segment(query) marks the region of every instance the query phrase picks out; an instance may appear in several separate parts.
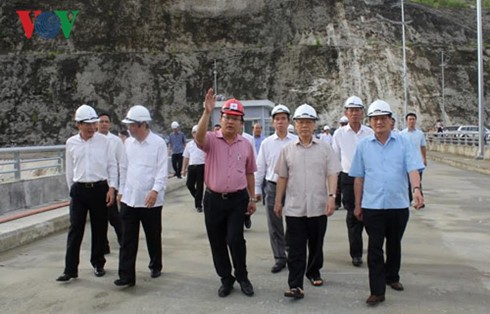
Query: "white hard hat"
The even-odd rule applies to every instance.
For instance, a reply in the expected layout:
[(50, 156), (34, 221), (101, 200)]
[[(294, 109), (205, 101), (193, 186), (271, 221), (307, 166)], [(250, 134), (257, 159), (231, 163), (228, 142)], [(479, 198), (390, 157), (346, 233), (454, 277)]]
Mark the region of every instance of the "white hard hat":
[(289, 116), (290, 115), (290, 111), (285, 105), (279, 104), (272, 109), (271, 114), (271, 115), (273, 119), (275, 115), (279, 113), (285, 113)]
[(198, 126), (199, 125), (194, 125), (192, 128), (192, 133), (197, 132)]
[(339, 123), (348, 123), (349, 121), (347, 117), (345, 116), (343, 116), (339, 119)]
[(294, 133), (294, 126), (290, 124), (289, 126), (288, 124), (288, 132), (290, 133)]
[(368, 117), (386, 115), (390, 115), (390, 117), (393, 113), (388, 103), (382, 100), (377, 100), (372, 103), (369, 106), (367, 115)]
[(330, 127), (327, 125), (325, 125), (323, 129), (325, 131), (326, 130), (330, 130)]
[(151, 117), (149, 112), (148, 109), (143, 106), (139, 105), (134, 105), (136, 106), (131, 107), (127, 114), (126, 118), (121, 122), (125, 123), (130, 124), (132, 123), (145, 122), (151, 121)]
[(299, 119), (308, 119), (317, 120), (318, 118), (316, 112), (314, 108), (307, 104), (301, 104), (295, 111), (293, 118), (294, 120)]
[(344, 104), (344, 108), (360, 108), (364, 109), (364, 106), (362, 101), (359, 97), (355, 96), (351, 96), (346, 100)]
[(180, 125), (179, 124), (177, 121), (173, 121), (171, 124), (171, 128), (174, 129), (179, 128)]
[(77, 122), (92, 123), (98, 122), (99, 120), (95, 110), (90, 106), (83, 104), (83, 105), (79, 107), (76, 111), (75, 116), (75, 121)]

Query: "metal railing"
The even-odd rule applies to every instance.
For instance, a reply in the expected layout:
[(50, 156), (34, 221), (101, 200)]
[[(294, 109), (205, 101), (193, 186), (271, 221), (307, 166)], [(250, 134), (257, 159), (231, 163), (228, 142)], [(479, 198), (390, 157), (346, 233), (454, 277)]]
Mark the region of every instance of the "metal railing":
[[(42, 146), (22, 147), (0, 148), (0, 182), (9, 181), (12, 179), (19, 180), (27, 176), (31, 177), (44, 169), (53, 169), (57, 173), (62, 173), (65, 171), (64, 167), (65, 163), (65, 145), (56, 145), (52, 146)], [(31, 172), (30, 175), (22, 175), (27, 172)]]
[[(55, 145), (53, 146), (40, 146), (22, 147), (0, 148), (0, 183), (16, 181), (30, 178), (56, 174), (61, 174), (65, 172), (65, 145)], [(168, 158), (168, 174), (174, 174), (170, 155)], [(48, 172), (51, 168), (49, 175), (41, 172)]]
[[(431, 143), (452, 144), (460, 145), (477, 146), (479, 145), (479, 135), (477, 134), (454, 132), (432, 133), (426, 132), (426, 140)], [(487, 134), (484, 139), (484, 145), (490, 145), (490, 140)]]

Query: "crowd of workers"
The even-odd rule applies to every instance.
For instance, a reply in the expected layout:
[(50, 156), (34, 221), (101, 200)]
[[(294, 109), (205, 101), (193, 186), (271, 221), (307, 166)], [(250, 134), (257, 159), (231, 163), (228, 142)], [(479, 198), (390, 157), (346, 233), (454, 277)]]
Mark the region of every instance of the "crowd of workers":
[[(332, 135), (327, 125), (319, 139), (314, 134), (318, 117), (314, 108), (307, 104), (300, 105), (292, 114), (287, 106), (278, 103), (271, 111), (274, 134), (264, 137), (260, 123), (255, 124), (252, 136), (243, 132), (245, 108), (237, 98), (226, 101), (221, 108), (220, 123), (208, 130), (211, 114), (217, 104), (213, 89), (206, 92), (203, 112), (197, 124), (192, 129), (192, 140), (187, 143), (178, 123), (174, 120), (168, 146), (162, 138), (150, 130), (151, 115), (146, 107), (139, 105), (132, 106), (123, 121), (128, 127), (129, 132), (118, 137), (110, 133), (111, 116), (106, 113), (97, 114), (92, 107), (83, 104), (75, 111), (75, 121), (79, 132), (66, 141), (66, 177), (70, 192), (70, 226), (68, 232), (64, 273), (56, 280), (64, 282), (78, 277), (79, 258), (87, 214), (89, 214), (92, 236), (90, 261), (97, 277), (105, 276), (105, 256), (110, 250), (107, 238), (108, 222), (114, 227), (119, 245), (119, 278), (113, 283), (117, 286), (134, 286), (136, 282), (136, 259), (138, 248), (140, 223), (144, 229), (150, 262), (148, 266), (152, 278), (160, 277), (162, 270), (162, 210), (168, 177), (168, 153), (169, 149), (176, 178), (185, 177), (197, 212), (203, 212), (215, 270), (222, 281), (217, 293), (222, 298), (230, 295), (236, 280), (245, 296), (254, 296), (254, 288), (248, 277), (244, 228), (251, 228), (251, 217), (256, 210), (256, 202), (264, 201), (273, 260), (272, 274), (288, 269), (288, 287), (283, 296), (299, 299), (305, 296), (304, 277), (314, 287), (322, 286), (323, 246), (329, 218), (341, 204), (345, 208), (351, 261), (356, 268), (363, 264), (363, 246), (362, 233), (365, 228), (368, 236), (367, 261), (369, 273), (370, 295), (365, 303), (375, 305), (384, 301), (386, 286), (398, 291), (405, 289), (400, 281), (401, 243), (411, 204), (417, 209), (424, 207), (421, 185), (422, 172), (427, 164), (423, 134), (416, 127), (416, 115), (412, 113), (406, 115), (408, 128), (400, 132), (394, 132), (393, 113), (389, 104), (378, 99), (366, 109), (370, 127), (362, 125), (366, 107), (358, 96), (350, 96), (343, 105), (345, 116), (340, 119), (341, 126)], [(292, 122), (296, 135), (289, 130)]]

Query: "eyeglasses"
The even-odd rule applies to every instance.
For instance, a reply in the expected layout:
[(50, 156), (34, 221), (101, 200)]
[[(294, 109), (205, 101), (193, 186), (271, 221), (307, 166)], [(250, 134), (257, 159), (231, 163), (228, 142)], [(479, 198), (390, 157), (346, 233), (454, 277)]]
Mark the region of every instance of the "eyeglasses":
[(222, 115), (222, 118), (228, 121), (241, 121), (241, 117), (239, 116), (234, 116)]

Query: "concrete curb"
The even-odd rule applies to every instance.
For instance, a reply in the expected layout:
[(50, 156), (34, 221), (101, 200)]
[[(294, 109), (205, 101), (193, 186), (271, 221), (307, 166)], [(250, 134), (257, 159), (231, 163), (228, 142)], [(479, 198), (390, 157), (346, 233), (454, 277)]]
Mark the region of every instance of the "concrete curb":
[(481, 165), (477, 163), (475, 159), (471, 160), (470, 158), (460, 160), (449, 158), (442, 156), (436, 156), (429, 154), (428, 157), (431, 161), (432, 160), (446, 164), (458, 168), (476, 172), (487, 175), (490, 175), (490, 169), (484, 165)]
[[(0, 239), (0, 253), (22, 245), (27, 244), (60, 231), (68, 229), (69, 223), (69, 210), (67, 206), (58, 209), (30, 216), (1, 224)], [(186, 179), (182, 179), (170, 178), (166, 193), (167, 194), (171, 193), (185, 186)]]

